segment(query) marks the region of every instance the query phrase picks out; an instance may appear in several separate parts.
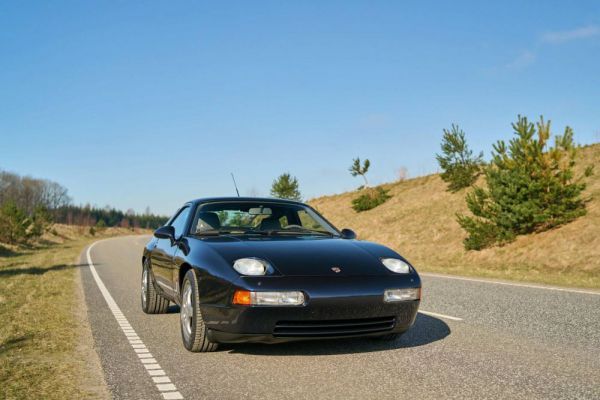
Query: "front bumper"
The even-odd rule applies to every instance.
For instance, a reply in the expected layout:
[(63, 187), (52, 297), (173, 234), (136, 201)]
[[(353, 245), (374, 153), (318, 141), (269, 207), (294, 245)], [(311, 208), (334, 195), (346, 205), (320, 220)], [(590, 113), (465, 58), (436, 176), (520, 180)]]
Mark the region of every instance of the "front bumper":
[(377, 336), (405, 332), (414, 322), (420, 301), (406, 301), (389, 303), (383, 302), (383, 294), (386, 289), (417, 287), (421, 285), (418, 275), (357, 277), (347, 276), (335, 277), (241, 277), (237, 287), (232, 288), (232, 294), (235, 289), (272, 291), (303, 290), (307, 299), (304, 306), (277, 307), (273, 306), (201, 305), (201, 311), (208, 330), (208, 338), (212, 341), (226, 343), (250, 342), (273, 343), (301, 340), (345, 338), (350, 337)]

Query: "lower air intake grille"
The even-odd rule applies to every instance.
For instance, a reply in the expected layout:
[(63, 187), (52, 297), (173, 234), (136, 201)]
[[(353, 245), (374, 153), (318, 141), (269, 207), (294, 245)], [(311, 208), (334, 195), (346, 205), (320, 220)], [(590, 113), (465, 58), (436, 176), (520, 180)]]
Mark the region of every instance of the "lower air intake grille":
[(357, 335), (387, 331), (393, 329), (395, 322), (395, 317), (379, 317), (381, 318), (358, 319), (347, 320), (297, 321), (280, 321), (276, 323), (273, 334), (278, 337), (317, 337), (340, 336), (346, 336)]

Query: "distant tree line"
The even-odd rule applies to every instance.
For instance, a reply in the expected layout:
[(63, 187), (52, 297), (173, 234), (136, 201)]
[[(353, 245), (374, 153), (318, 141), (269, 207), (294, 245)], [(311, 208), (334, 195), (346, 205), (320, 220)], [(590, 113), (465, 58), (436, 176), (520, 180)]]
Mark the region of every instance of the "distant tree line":
[(58, 183), (49, 180), (34, 178), (0, 170), (0, 242), (12, 244), (24, 244), (41, 235), (54, 223), (60, 223), (72, 225), (81, 225), (99, 228), (119, 226), (129, 228), (139, 227), (152, 229), (160, 226), (168, 219), (162, 216), (151, 214), (148, 209), (144, 214), (137, 214), (130, 210), (123, 212), (110, 207), (100, 208), (88, 205), (82, 206), (73, 205), (67, 189)]
[(103, 208), (95, 207), (88, 205), (83, 206), (67, 205), (53, 210), (54, 221), (60, 223), (71, 225), (94, 226), (98, 228), (107, 227), (142, 228), (151, 229), (155, 229), (163, 225), (166, 221), (167, 217), (162, 216), (149, 213), (137, 214), (130, 210), (124, 212), (108, 206)]
[(0, 170), (0, 205), (11, 203), (19, 209), (30, 215), (34, 213), (38, 208), (44, 208), (47, 210), (53, 210), (67, 205), (71, 203), (71, 199), (68, 194), (68, 190), (58, 183), (44, 179), (39, 179), (26, 176), (23, 177), (17, 174)]

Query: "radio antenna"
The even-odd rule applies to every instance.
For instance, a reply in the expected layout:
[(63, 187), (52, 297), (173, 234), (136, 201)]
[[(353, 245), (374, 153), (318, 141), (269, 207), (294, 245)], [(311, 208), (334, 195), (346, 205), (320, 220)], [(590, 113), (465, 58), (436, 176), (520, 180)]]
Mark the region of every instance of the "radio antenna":
[(231, 175), (234, 185), (236, 192), (238, 197), (240, 197), (239, 190), (238, 190), (234, 175), (232, 172)]

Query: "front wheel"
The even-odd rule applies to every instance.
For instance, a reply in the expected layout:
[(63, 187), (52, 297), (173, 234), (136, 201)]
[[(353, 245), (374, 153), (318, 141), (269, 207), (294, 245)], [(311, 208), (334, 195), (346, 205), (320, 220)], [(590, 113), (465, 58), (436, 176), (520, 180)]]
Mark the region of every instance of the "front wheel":
[(144, 261), (141, 282), (141, 302), (143, 311), (147, 314), (163, 314), (167, 312), (169, 305), (169, 301), (158, 294), (153, 282), (149, 258)]
[(185, 348), (192, 352), (211, 352), (217, 350), (218, 344), (208, 340), (207, 333), (207, 329), (201, 314), (199, 303), (198, 284), (198, 279), (193, 269), (191, 269), (185, 275), (182, 286), (182, 292), (180, 318), (183, 343)]

